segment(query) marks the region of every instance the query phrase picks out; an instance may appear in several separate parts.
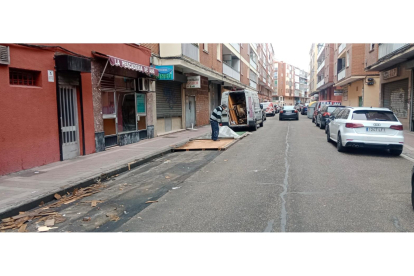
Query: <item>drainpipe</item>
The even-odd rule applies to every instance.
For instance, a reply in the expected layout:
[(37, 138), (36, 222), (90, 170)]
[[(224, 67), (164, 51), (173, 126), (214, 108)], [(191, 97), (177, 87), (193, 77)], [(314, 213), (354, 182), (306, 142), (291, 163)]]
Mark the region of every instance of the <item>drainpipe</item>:
[(366, 105), (364, 103), (364, 90), (366, 82), (366, 76), (363, 80), (362, 93), (362, 106)]

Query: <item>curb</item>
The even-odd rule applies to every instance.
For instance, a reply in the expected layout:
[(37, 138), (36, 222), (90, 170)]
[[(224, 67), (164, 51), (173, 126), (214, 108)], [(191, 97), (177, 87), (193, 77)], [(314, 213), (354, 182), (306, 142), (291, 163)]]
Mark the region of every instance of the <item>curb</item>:
[(76, 188), (84, 188), (96, 184), (100, 180), (104, 180), (118, 174), (125, 172), (149, 162), (155, 159), (165, 155), (171, 153), (174, 147), (181, 146), (187, 143), (190, 139), (186, 139), (185, 141), (164, 148), (148, 156), (125, 164), (111, 169), (104, 173), (94, 175), (86, 178), (80, 182), (73, 183), (65, 186), (64, 188), (56, 189), (46, 194), (41, 195), (37, 198), (31, 199), (26, 201), (22, 201), (19, 205), (13, 206), (0, 211), (0, 220), (6, 218), (17, 215), (21, 212), (28, 211), (39, 206), (42, 201), (46, 204), (56, 199), (54, 197), (55, 193), (64, 194), (68, 192), (72, 192)]

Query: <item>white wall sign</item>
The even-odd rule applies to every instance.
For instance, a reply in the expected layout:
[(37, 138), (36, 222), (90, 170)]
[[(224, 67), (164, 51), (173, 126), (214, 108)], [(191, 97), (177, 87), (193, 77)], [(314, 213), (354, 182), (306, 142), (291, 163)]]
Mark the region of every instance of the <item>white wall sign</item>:
[(54, 82), (54, 71), (52, 70), (48, 70), (48, 82)]
[(201, 77), (199, 76), (188, 76), (187, 79), (186, 88), (201, 88)]

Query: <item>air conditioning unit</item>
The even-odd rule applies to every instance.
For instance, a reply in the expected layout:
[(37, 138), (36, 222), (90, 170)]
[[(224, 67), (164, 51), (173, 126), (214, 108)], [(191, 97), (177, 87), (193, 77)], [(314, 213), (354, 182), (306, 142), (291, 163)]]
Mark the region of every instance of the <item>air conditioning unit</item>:
[(9, 48), (8, 46), (4, 46), (0, 45), (0, 64), (9, 65), (10, 63), (10, 53)]
[(138, 81), (138, 90), (141, 91), (148, 91), (149, 85), (149, 79), (145, 78), (139, 78)]

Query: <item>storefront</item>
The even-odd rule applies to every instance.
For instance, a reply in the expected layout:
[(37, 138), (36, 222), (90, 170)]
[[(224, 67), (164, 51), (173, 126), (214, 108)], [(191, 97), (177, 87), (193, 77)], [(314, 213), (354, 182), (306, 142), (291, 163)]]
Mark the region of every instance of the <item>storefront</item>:
[(115, 57), (108, 56), (99, 84), (103, 132), (103, 140), (99, 144), (103, 142), (105, 148), (118, 145), (121, 146), (137, 142), (141, 140), (153, 137), (153, 124), (148, 104), (151, 92), (155, 92), (155, 76), (158, 72), (156, 69), (126, 61)]

